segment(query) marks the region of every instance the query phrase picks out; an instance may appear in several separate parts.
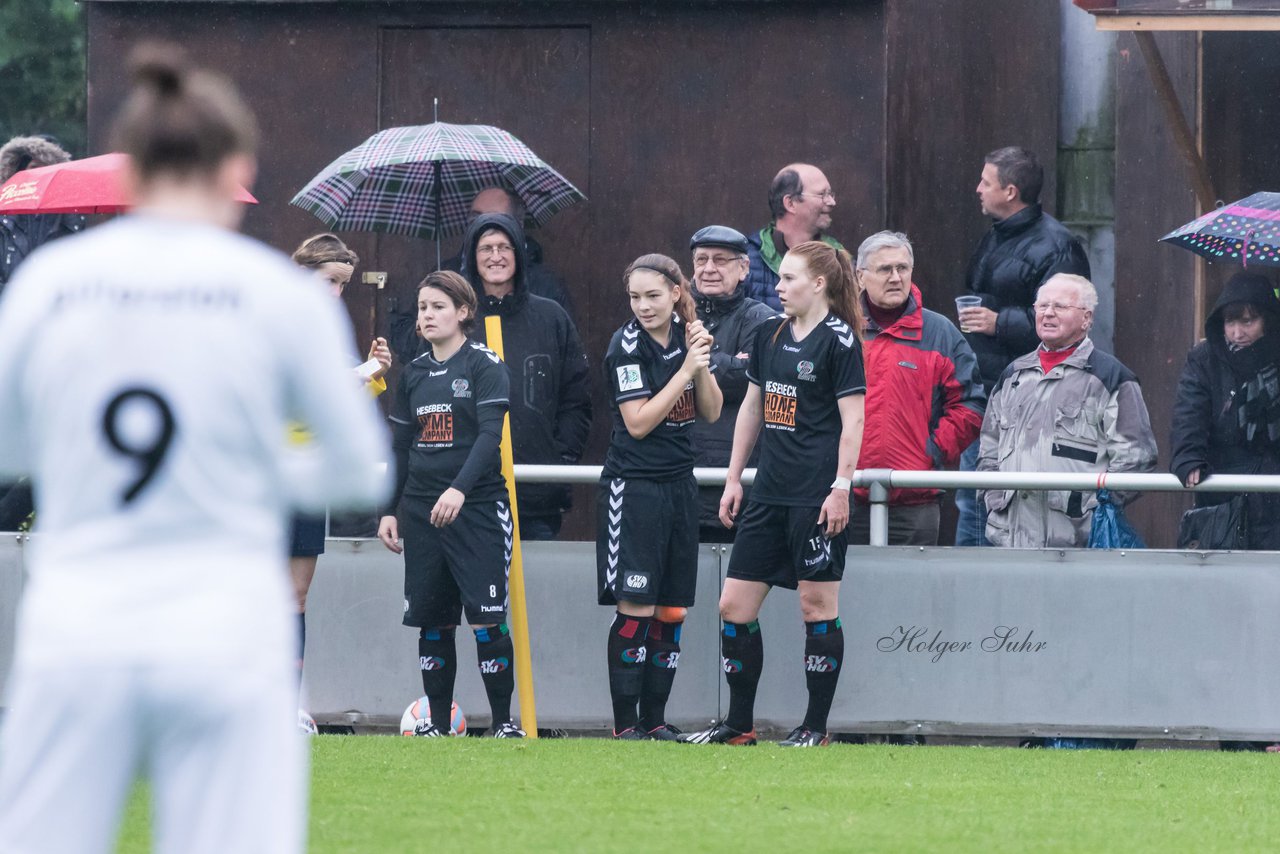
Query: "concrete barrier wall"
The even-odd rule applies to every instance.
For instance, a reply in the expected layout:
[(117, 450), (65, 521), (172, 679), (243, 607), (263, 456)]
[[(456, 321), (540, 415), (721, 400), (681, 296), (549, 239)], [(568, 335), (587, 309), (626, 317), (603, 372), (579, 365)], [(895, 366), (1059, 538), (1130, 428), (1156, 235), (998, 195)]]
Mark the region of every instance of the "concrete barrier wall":
[[(991, 735), (1100, 734), (1182, 738), (1274, 738), (1280, 735), (1280, 680), (1275, 650), (1280, 647), (1280, 573), (1276, 554), (872, 548), (851, 548), (841, 606), (847, 649), (831, 724), (840, 731)], [(320, 722), (394, 720), (420, 692), (415, 630), (401, 626), (403, 562), (375, 541), (329, 541), (309, 598), (306, 704)], [(595, 605), (594, 545), (589, 543), (532, 543), (524, 545), (539, 722), (544, 726), (605, 727), (610, 721), (604, 646), (612, 610)], [(728, 553), (718, 546), (701, 547), (698, 603), (685, 626), (681, 666), (669, 708), (671, 721), (682, 726), (698, 725), (724, 713), (728, 698), (719, 666), (716, 600)], [(804, 712), (803, 633), (795, 593), (777, 589), (761, 614), (767, 657), (757, 705), (759, 723), (789, 729)], [(0, 541), (0, 682), (7, 675), (14, 595), (21, 581), (21, 544)], [(459, 632), (460, 673), (456, 697), (464, 709), (482, 723), (488, 716), (469, 631)]]
[(23, 558), (25, 551), (21, 544), (22, 536), (14, 533), (0, 533), (0, 705), (4, 705), (4, 689), (7, 684), (12, 662), (13, 644), (16, 628), (16, 615), (23, 582)]

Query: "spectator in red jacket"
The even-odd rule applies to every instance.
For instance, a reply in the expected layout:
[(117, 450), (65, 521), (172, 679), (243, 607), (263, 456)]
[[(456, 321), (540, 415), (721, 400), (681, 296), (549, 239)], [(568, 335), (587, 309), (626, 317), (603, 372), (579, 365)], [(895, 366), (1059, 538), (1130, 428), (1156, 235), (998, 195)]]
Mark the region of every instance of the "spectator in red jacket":
[[(986, 400), (973, 351), (955, 325), (943, 315), (923, 308), (920, 288), (912, 281), (914, 257), (911, 243), (905, 234), (883, 231), (866, 238), (858, 249), (855, 273), (859, 282), (866, 326), (863, 342), (867, 381), (865, 428), (859, 460), (860, 469), (932, 470), (955, 466), (962, 452), (979, 436)], [(889, 545), (937, 545), (939, 531), (940, 489), (896, 489), (889, 493)], [(868, 542), (869, 510), (867, 489), (854, 490), (854, 510), (850, 523), (850, 544)]]

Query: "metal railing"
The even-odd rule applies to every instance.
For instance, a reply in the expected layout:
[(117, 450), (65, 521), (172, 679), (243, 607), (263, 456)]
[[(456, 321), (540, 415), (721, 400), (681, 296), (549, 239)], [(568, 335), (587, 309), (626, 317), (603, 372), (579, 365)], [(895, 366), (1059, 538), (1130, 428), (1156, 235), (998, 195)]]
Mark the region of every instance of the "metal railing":
[[(895, 488), (978, 489), (1031, 490), (1035, 491), (1062, 490), (1092, 492), (1102, 488), (1123, 492), (1280, 492), (1280, 475), (1211, 475), (1195, 487), (1184, 487), (1173, 474), (1109, 473), (1081, 473), (914, 471), (882, 469), (857, 470), (852, 478), (853, 486), (868, 488), (870, 503), (870, 546), (888, 545), (888, 490)], [(601, 466), (515, 465), (516, 482), (591, 484), (600, 480)], [(727, 468), (697, 467), (693, 472), (699, 486), (724, 485), (727, 474)], [(741, 481), (749, 486), (754, 479), (755, 469), (746, 469)]]

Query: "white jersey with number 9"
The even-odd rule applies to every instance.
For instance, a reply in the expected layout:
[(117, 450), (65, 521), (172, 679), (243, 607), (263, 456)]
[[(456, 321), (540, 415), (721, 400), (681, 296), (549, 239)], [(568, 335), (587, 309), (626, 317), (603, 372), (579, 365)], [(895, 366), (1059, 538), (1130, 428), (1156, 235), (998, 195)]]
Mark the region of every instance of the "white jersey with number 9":
[[(18, 644), (34, 659), (140, 657), (144, 660), (221, 657), (233, 662), (263, 640), (261, 629), (288, 645), (287, 588), (283, 568), (288, 515), (295, 509), (371, 505), (382, 497), (386, 440), (371, 401), (352, 377), (352, 334), (338, 303), (282, 256), (243, 236), (207, 225), (133, 215), (51, 245), (29, 258), (0, 300), (0, 473), (33, 476), (37, 502), (36, 534)], [(286, 446), (286, 424), (293, 419), (310, 425), (315, 439), (304, 461)]]

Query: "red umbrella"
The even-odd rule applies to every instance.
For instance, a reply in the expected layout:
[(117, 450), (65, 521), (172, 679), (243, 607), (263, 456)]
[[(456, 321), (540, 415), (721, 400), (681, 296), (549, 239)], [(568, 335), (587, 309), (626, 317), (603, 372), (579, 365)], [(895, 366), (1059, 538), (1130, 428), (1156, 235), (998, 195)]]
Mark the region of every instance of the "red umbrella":
[[(128, 209), (132, 203), (124, 188), (123, 174), (128, 162), (128, 154), (111, 153), (22, 171), (15, 174), (0, 188), (0, 214), (29, 214), (62, 213), (99, 214), (115, 213)], [(254, 204), (258, 201), (242, 186), (235, 197), (237, 201)]]

